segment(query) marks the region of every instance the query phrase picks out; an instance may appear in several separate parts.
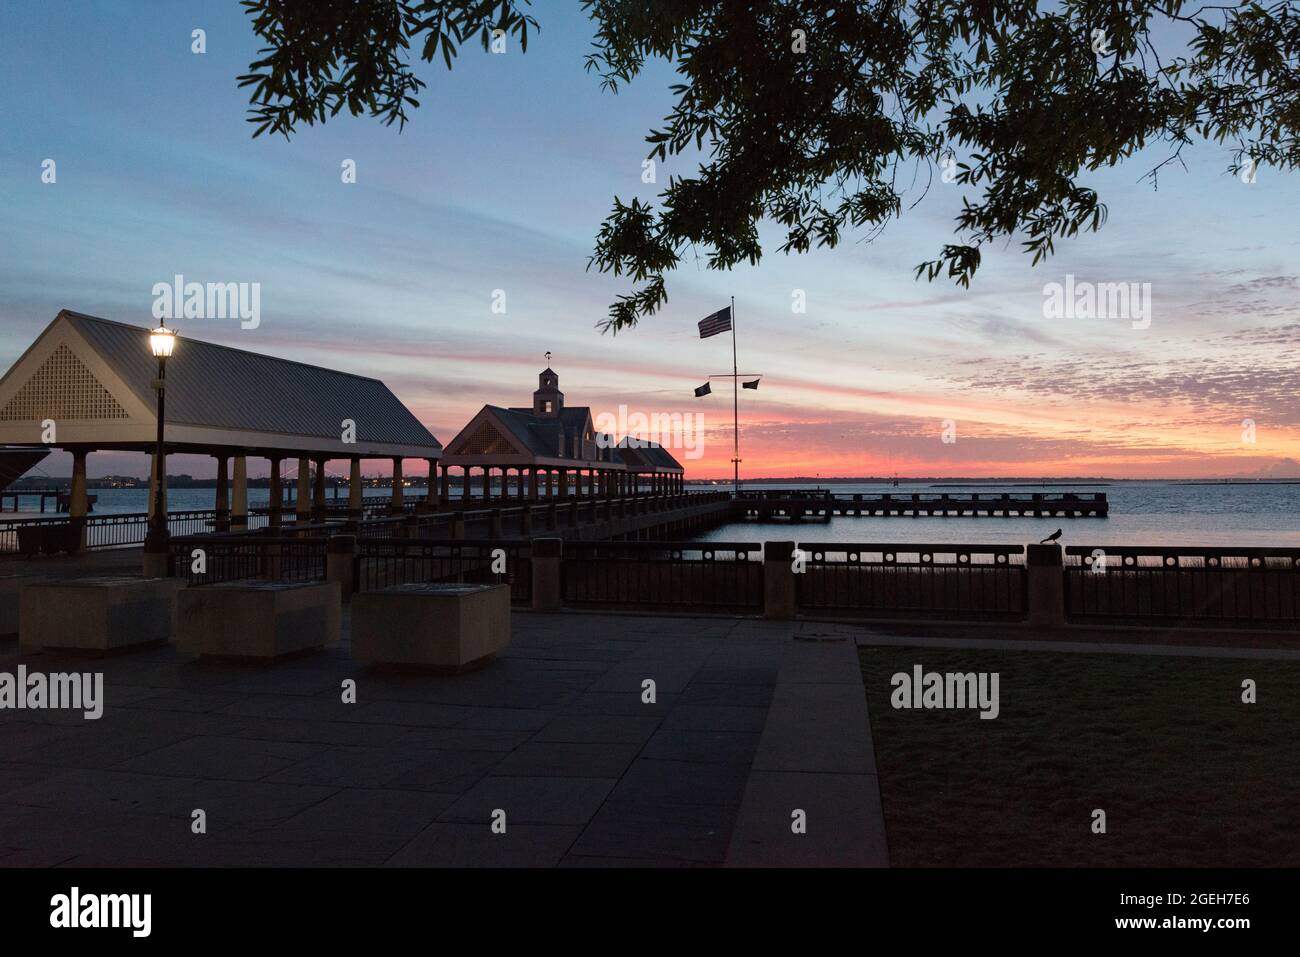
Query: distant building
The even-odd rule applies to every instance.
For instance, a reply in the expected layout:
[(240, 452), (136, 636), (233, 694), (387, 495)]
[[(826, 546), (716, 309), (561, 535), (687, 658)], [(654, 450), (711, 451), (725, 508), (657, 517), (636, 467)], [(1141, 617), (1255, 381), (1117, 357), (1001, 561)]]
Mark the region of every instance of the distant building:
[(541, 372), (531, 407), (502, 407), (486, 404), (446, 446), (441, 461), (442, 473), (441, 497), (445, 501), (452, 497), (449, 469), (461, 469), (459, 498), (471, 498), (473, 472), (478, 469), (483, 497), (492, 497), (494, 476), (498, 479), (500, 496), (533, 499), (544, 497), (607, 497), (641, 492), (664, 493), (681, 491), (684, 469), (668, 451), (650, 442), (631, 443), (595, 431), (589, 406), (566, 406), (557, 375), (549, 366)]

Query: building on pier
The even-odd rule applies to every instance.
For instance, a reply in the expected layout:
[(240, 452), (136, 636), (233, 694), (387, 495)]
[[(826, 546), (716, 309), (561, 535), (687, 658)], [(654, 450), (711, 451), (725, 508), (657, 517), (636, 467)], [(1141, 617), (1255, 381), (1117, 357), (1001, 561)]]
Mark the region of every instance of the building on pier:
[(472, 499), (475, 479), (481, 484), (481, 497), (524, 500), (558, 497), (608, 497), (643, 492), (662, 494), (682, 491), (684, 469), (665, 448), (643, 440), (617, 439), (594, 429), (590, 407), (566, 406), (556, 373), (549, 366), (541, 372), (531, 407), (484, 406), (446, 447), (441, 463), (440, 495), (443, 502)]
[[(298, 461), (296, 518), (301, 521), (325, 518), (325, 463), (347, 459), (351, 469), (349, 512), (361, 517), (361, 461), (386, 458), (394, 469), (392, 506), (403, 510), (402, 462), (409, 458), (424, 459), (433, 473), (442, 445), (380, 380), (228, 347), (190, 337), (191, 324), (183, 323), (174, 353), (166, 362), (165, 453), (209, 454), (218, 460), (215, 503), (218, 529), (247, 526), (247, 457), (265, 457), (270, 463), (269, 525), (282, 524), (281, 467), (287, 458)], [(150, 352), (149, 329), (62, 310), (0, 380), (0, 443), (64, 449), (73, 454), (73, 481), (68, 513), (73, 519), (86, 517), (86, 458), (97, 450), (156, 452), (156, 361)], [(164, 510), (166, 468), (152, 456), (150, 511), (154, 506), (157, 477), (162, 474)]]

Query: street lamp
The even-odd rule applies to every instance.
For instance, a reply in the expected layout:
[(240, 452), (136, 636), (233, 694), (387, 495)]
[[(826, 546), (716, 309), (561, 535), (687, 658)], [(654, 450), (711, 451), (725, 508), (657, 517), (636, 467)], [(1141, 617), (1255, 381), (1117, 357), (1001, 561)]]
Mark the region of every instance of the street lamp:
[[(154, 486), (153, 514), (144, 545), (146, 556), (146, 565), (151, 565), (160, 577), (166, 575), (166, 557), (169, 550), (169, 536), (167, 518), (163, 497), (163, 484), (165, 480), (164, 419), (165, 411), (165, 366), (175, 347), (176, 334), (161, 323), (158, 328), (150, 332), (149, 339), (151, 352), (158, 361), (158, 376), (154, 383), (157, 392), (156, 467)], [(153, 563), (149, 561), (151, 555), (154, 559)]]

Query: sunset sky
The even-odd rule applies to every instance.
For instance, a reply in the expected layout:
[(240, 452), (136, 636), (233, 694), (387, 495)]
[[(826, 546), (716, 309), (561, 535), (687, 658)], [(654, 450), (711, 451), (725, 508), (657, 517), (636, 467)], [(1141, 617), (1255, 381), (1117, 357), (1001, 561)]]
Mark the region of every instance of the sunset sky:
[[(180, 334), (382, 378), (444, 443), (484, 404), (526, 405), (549, 349), (568, 403), (605, 411), (705, 414), (706, 455), (686, 463), (690, 479), (731, 475), (731, 391), (719, 381), (703, 400), (691, 393), (710, 374), (730, 371), (730, 336), (698, 340), (696, 321), (736, 297), (741, 372), (763, 375), (759, 391), (741, 393), (743, 474), (1191, 477), (1300, 473), (1300, 228), (1300, 178), (1264, 168), (1251, 185), (1228, 173), (1229, 149), (1200, 144), (1162, 172), (1158, 191), (1140, 177), (1168, 154), (1157, 147), (1120, 169), (1088, 177), (1110, 209), (1102, 232), (1059, 245), (1056, 257), (1035, 268), (1014, 246), (988, 250), (972, 289), (913, 280), (913, 268), (949, 242), (962, 191), (919, 169), (902, 218), (876, 239), (800, 257), (770, 253), (760, 265), (721, 274), (693, 264), (670, 276), (665, 311), (615, 338), (594, 328), (624, 283), (585, 271), (594, 236), (614, 197), (651, 199), (674, 169), (658, 169), (658, 186), (641, 183), (644, 135), (668, 110), (673, 72), (661, 64), (614, 97), (582, 68), (593, 30), (573, 4), (535, 4), (542, 30), (523, 55), (513, 41), (504, 56), (466, 48), (453, 71), (422, 64), (429, 86), (405, 131), (345, 115), (286, 140), (250, 137), (246, 94), (235, 86), (257, 46), (237, 3), (51, 4), (9, 8), (0, 42), (0, 364), (7, 368), (62, 307), (145, 326), (151, 322), (152, 286), (182, 273), (188, 280), (261, 283), (261, 326), (244, 331), (235, 320), (182, 320)], [(1143, 330), (1122, 319), (1044, 319), (1044, 284), (1075, 281), (1151, 283), (1152, 320)], [(94, 455), (90, 474), (145, 471), (143, 456)], [(211, 476), (212, 460), (178, 456), (169, 470)], [(207, 30), (207, 54), (190, 53), (192, 29)], [(57, 184), (41, 184), (41, 161), (57, 160)], [(507, 315), (490, 312), (494, 289), (506, 291)], [(343, 160), (356, 160), (357, 184), (341, 183)], [(794, 291), (806, 293), (807, 313), (792, 313)], [(54, 457), (41, 467), (64, 476), (71, 468)], [(1255, 442), (1242, 441), (1244, 419), (1254, 420)], [(955, 423), (956, 442), (942, 441), (945, 419)]]

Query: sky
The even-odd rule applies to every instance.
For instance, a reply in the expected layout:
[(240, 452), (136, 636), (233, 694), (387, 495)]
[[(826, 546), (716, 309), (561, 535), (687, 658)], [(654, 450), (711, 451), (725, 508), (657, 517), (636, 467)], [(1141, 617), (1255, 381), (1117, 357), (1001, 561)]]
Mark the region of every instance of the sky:
[[(405, 131), (345, 114), (285, 139), (251, 136), (246, 92), (236, 87), (258, 46), (237, 3), (6, 3), (0, 42), (0, 368), (8, 368), (61, 308), (149, 326), (154, 284), (173, 280), (260, 283), (261, 323), (249, 330), (233, 319), (180, 320), (180, 334), (381, 378), (445, 444), (483, 404), (527, 405), (549, 351), (568, 404), (592, 406), (592, 413), (703, 416), (703, 455), (682, 458), (689, 479), (731, 476), (731, 384), (716, 379), (712, 396), (692, 395), (709, 375), (730, 371), (730, 336), (699, 340), (695, 323), (734, 298), (740, 371), (763, 376), (758, 390), (740, 394), (743, 476), (1096, 476), (1131, 477), (1299, 476), (1300, 178), (1264, 168), (1250, 184), (1229, 173), (1229, 148), (1198, 143), (1153, 186), (1141, 176), (1168, 154), (1154, 147), (1120, 168), (1087, 176), (1110, 210), (1102, 232), (1058, 244), (1056, 256), (1036, 267), (1012, 244), (988, 249), (971, 289), (914, 279), (914, 268), (951, 240), (962, 187), (935, 181), (905, 198), (905, 215), (872, 241), (856, 235), (836, 249), (792, 257), (770, 250), (760, 264), (717, 273), (692, 262), (668, 277), (668, 306), (636, 328), (611, 337), (595, 328), (626, 283), (586, 270), (595, 235), (615, 197), (651, 199), (677, 168), (660, 166), (656, 185), (641, 182), (646, 132), (669, 111), (674, 72), (661, 62), (615, 96), (583, 69), (594, 31), (574, 2), (535, 4), (541, 30), (523, 54), (512, 39), (503, 55), (465, 47), (454, 69), (420, 63), (427, 85)], [(1150, 321), (1043, 315), (1046, 288), (1073, 283), (1150, 283)], [(143, 456), (103, 453), (90, 457), (90, 474), (146, 474)], [(212, 459), (176, 455), (168, 471), (213, 475)], [(60, 454), (41, 464), (51, 476), (71, 472)], [(191, 52), (193, 29), (206, 31), (206, 53)], [(56, 183), (41, 182), (44, 160), (56, 161)], [(355, 161), (356, 183), (343, 183), (344, 161)], [(496, 290), (505, 292), (505, 315), (492, 311)]]

